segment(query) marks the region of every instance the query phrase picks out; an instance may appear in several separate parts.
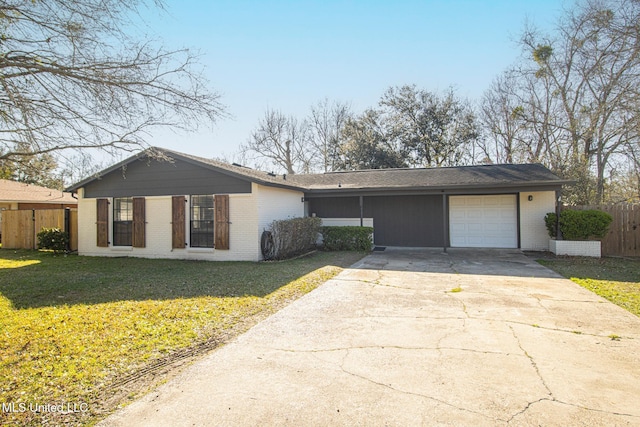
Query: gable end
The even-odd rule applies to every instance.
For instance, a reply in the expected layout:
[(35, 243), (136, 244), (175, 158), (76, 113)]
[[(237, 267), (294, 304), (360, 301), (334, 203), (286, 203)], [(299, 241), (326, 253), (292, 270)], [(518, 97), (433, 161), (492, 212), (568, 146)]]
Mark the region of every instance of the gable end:
[(179, 194), (226, 194), (251, 193), (251, 182), (191, 163), (176, 159), (171, 162), (144, 158), (133, 161), (120, 168), (111, 171), (100, 178), (90, 181), (84, 185), (84, 197), (90, 198), (105, 197), (163, 196)]

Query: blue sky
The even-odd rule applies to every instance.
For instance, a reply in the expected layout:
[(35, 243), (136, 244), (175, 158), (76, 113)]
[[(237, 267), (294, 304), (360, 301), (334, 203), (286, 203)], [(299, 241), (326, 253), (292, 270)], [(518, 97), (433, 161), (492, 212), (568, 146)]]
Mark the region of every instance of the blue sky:
[(355, 112), (375, 106), (383, 92), (390, 86), (413, 84), (430, 91), (441, 91), (452, 85), (459, 95), (474, 101), (479, 99), (495, 77), (516, 60), (520, 53), (515, 43), (527, 20), (542, 29), (550, 29), (562, 12), (564, 1), (558, 0), (347, 1), (211, 1), (167, 0), (166, 11), (148, 10), (143, 13), (149, 35), (169, 47), (187, 47), (201, 54), (200, 60), (213, 89), (222, 95), (221, 100), (231, 117), (222, 119), (211, 129), (205, 127), (197, 133), (175, 134), (165, 131), (157, 132), (148, 140), (151, 144), (206, 157), (232, 157), (240, 144), (246, 141), (268, 107), (301, 118), (307, 115), (311, 106), (324, 98), (350, 103)]

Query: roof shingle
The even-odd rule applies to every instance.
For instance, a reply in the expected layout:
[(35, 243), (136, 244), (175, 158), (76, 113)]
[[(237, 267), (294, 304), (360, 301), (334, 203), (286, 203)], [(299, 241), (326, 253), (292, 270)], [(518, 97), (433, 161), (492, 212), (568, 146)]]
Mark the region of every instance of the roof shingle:
[(326, 190), (338, 188), (353, 189), (390, 189), (394, 188), (433, 189), (441, 189), (462, 187), (503, 186), (546, 184), (544, 185), (567, 183), (540, 164), (504, 164), (500, 165), (487, 165), (433, 168), (385, 169), (339, 172), (307, 175), (295, 175), (289, 180), (309, 190)]
[[(156, 147), (152, 147), (144, 152), (130, 158), (98, 174), (98, 176), (108, 173), (142, 156), (176, 158), (196, 163), (202, 166), (209, 167), (251, 181), (266, 185), (289, 188), (309, 192), (330, 192), (349, 189), (354, 190), (397, 190), (401, 189), (422, 190), (441, 190), (461, 188), (508, 187), (525, 186), (560, 186), (571, 182), (562, 179), (540, 164), (510, 164), (428, 168), (383, 169), (335, 172), (319, 174), (276, 175), (245, 167)], [(67, 190), (74, 191), (96, 178), (97, 176), (76, 184)]]

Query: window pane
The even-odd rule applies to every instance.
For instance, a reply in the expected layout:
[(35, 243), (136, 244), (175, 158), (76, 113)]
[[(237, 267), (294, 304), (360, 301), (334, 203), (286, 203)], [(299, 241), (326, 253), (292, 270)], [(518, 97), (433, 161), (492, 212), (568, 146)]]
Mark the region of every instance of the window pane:
[(214, 222), (213, 195), (191, 195), (190, 222), (190, 247), (200, 247), (213, 248), (214, 244), (213, 233)]
[(114, 201), (114, 221), (131, 221), (133, 218), (133, 203), (132, 198), (115, 198)]
[(113, 226), (114, 242), (114, 246), (132, 246), (132, 221), (114, 221)]
[(191, 196), (191, 219), (196, 221), (201, 220), (213, 220), (214, 211), (213, 208), (213, 195), (199, 195), (197, 196)]
[(133, 228), (132, 224), (133, 216), (133, 198), (114, 198), (113, 205), (113, 246), (132, 246), (132, 232)]

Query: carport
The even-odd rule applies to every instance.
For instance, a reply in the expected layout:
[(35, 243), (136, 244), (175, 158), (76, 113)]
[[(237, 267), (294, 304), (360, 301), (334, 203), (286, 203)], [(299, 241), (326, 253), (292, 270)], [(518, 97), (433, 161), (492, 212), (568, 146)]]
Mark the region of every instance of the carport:
[(489, 165), (443, 168), (411, 169), (395, 169), (329, 173), (301, 178), (309, 189), (305, 194), (307, 214), (323, 218), (334, 218), (360, 220), (373, 218), (374, 244), (381, 246), (420, 247), (445, 247), (516, 248), (531, 250), (546, 250), (548, 244), (543, 219), (545, 214), (556, 210), (556, 201), (564, 181), (540, 164), (521, 165)]

